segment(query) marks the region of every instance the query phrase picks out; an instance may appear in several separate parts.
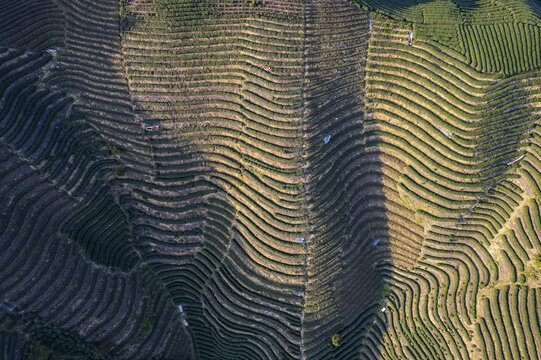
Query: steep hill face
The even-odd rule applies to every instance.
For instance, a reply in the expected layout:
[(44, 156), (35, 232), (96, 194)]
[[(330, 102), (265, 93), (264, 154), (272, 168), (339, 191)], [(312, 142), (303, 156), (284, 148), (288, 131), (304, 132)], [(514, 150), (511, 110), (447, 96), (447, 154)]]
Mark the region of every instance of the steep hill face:
[[(197, 352), (201, 358), (239, 358), (238, 348), (244, 358), (311, 358), (329, 352), (328, 339), (376, 301), (382, 282), (371, 266), (378, 260), (391, 258), (385, 250), (388, 227), (377, 152), (365, 151), (361, 143), (363, 127), (364, 72), (368, 37), (368, 14), (349, 3), (273, 1), (248, 6), (243, 3), (193, 3), (126, 1), (123, 38), (124, 64), (138, 117), (147, 126), (159, 126), (158, 131), (147, 132), (156, 170), (147, 191), (138, 193), (137, 211), (140, 245), (156, 249), (148, 255), (156, 272), (162, 276), (177, 303), (182, 303), (193, 328)], [(381, 237), (381, 254), (372, 259), (356, 257)], [(186, 197), (172, 196), (174, 189), (185, 189)], [(372, 167), (368, 174), (361, 171), (362, 164)], [(363, 277), (354, 276), (358, 269), (366, 269)], [(370, 208), (374, 213), (362, 216)]]
[(535, 1), (361, 1), (361, 6), (339, 0), (182, 1), (178, 0), (37, 0), (0, 2), (4, 23), (0, 24), (0, 199), (0, 358), (12, 360), (51, 356), (86, 359), (536, 359), (541, 351), (541, 240), (541, 143), (541, 79), (540, 24)]
[(539, 203), (539, 129), (541, 90), (538, 70), (509, 77), (479, 72), (466, 65), (465, 59), (455, 52), (436, 43), (414, 40), (412, 47), (404, 45), (408, 30), (374, 20), (369, 50), (366, 92), (371, 120), (365, 123), (379, 133), (385, 153), (404, 162), (395, 168), (399, 173), (397, 187), (399, 201), (414, 212), (424, 234), (421, 256), (408, 271), (388, 268), (390, 291), (386, 316), (369, 331), (362, 357), (453, 358), (512, 358), (520, 353), (522, 358), (534, 358), (539, 351), (538, 338), (530, 327), (539, 317), (539, 267), (535, 264), (540, 250), (538, 221)]

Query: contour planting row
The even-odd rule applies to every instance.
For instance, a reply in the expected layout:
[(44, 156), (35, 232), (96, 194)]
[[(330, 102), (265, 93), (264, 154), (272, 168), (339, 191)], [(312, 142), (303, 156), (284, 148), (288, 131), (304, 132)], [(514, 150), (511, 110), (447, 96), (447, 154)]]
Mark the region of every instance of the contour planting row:
[(110, 159), (110, 152), (91, 130), (83, 125), (73, 125), (77, 118), (71, 114), (71, 99), (61, 93), (52, 91), (39, 82), (38, 76), (47, 69), (48, 55), (33, 53), (12, 57), (13, 51), (6, 51), (0, 57), (0, 70), (2, 74), (4, 89), (0, 99), (2, 106), (0, 126), (0, 136), (4, 144), (13, 150), (18, 152), (24, 161), (39, 171), (50, 183), (70, 196), (91, 206), (80, 212), (76, 213), (64, 228), (88, 253), (91, 258), (111, 266), (117, 266), (126, 269), (134, 266), (138, 259), (128, 239), (118, 234), (128, 232), (126, 220), (113, 200), (110, 192), (103, 181), (117, 165), (116, 161)]
[(78, 100), (73, 108), (85, 115), (87, 123), (97, 130), (108, 143), (117, 149), (116, 153), (124, 162), (128, 171), (138, 178), (151, 171), (147, 156), (149, 151), (148, 145), (141, 136), (141, 126), (135, 118), (121, 61), (121, 43), (119, 21), (119, 3), (114, 1), (96, 0), (91, 2), (85, 1), (60, 1), (66, 20), (66, 40), (65, 47), (60, 49), (57, 61), (59, 67), (46, 77), (49, 83), (69, 91)]
[[(381, 210), (383, 206), (377, 176), (357, 166), (359, 162), (366, 161), (370, 155), (364, 152), (359, 142), (362, 137), (362, 109), (364, 68), (366, 57), (368, 22), (367, 14), (352, 5), (336, 1), (309, 2), (306, 14), (306, 54), (303, 123), (307, 133), (303, 140), (303, 150), (307, 165), (302, 175), (308, 201), (306, 210), (310, 227), (306, 248), (306, 287), (304, 293), (304, 313), (302, 319), (303, 335), (303, 355), (309, 358), (329, 358), (336, 351), (330, 342), (332, 335), (349, 324), (374, 300), (372, 289), (377, 288), (378, 280), (368, 263), (362, 263), (363, 257), (349, 256), (358, 249), (364, 249), (363, 254), (371, 251), (371, 245), (377, 238), (367, 237), (367, 221), (361, 215), (371, 205), (377, 208), (370, 215), (374, 233), (381, 232), (385, 237), (386, 225)], [(381, 171), (374, 160), (374, 172)], [(383, 256), (384, 251), (371, 252)], [(355, 348), (356, 344), (343, 344)], [(353, 235), (350, 228), (357, 228)], [(341, 279), (346, 274), (351, 277)]]
[[(373, 36), (369, 49), (367, 82), (368, 106), (373, 117), (366, 122), (367, 132), (389, 158), (388, 164), (399, 173), (399, 195), (401, 203), (418, 213), (428, 234), (422, 258), (427, 262), (412, 269), (412, 274), (421, 271), (437, 280), (433, 285), (443, 287), (445, 291), (435, 293), (435, 300), (423, 304), (424, 291), (411, 293), (414, 305), (424, 307), (429, 323), (439, 314), (452, 332), (456, 342), (450, 350), (454, 358), (469, 358), (476, 342), (473, 338), (474, 322), (479, 311), (478, 300), (487, 287), (501, 281), (526, 282), (525, 265), (535, 253), (531, 245), (529, 254), (527, 236), (514, 236), (523, 232), (523, 208), (532, 195), (524, 178), (520, 179), (513, 171), (536, 156), (523, 154), (532, 150), (526, 143), (536, 124), (539, 101), (538, 72), (528, 73), (500, 80), (466, 68), (453, 53), (417, 40), (410, 48), (405, 43), (406, 34), (397, 29), (375, 22)], [(434, 343), (428, 342), (424, 350), (411, 343), (405, 348), (408, 353), (400, 356), (436, 358)], [(405, 330), (397, 332), (388, 330), (386, 340), (366, 338), (366, 343), (382, 341), (381, 351), (390, 349), (386, 342), (398, 344)], [(536, 179), (536, 165), (531, 164), (527, 171), (531, 179)], [(504, 251), (497, 253), (492, 245), (499, 237)], [(499, 274), (496, 259), (504, 261), (504, 275)], [(383, 358), (396, 358), (395, 352), (383, 352)], [(437, 330), (429, 326), (427, 331), (435, 336)], [(506, 226), (514, 226), (515, 230), (501, 231)], [(417, 322), (414, 317), (404, 323)], [(532, 226), (532, 237), (538, 238)]]
[[(378, 95), (378, 106), (386, 113), (393, 112), (393, 107), (401, 106), (400, 114), (391, 114), (396, 117), (408, 115), (405, 125), (410, 129), (421, 130), (419, 135), (425, 138), (418, 141), (426, 148), (438, 150), (434, 155), (441, 159), (446, 155), (444, 150), (436, 148), (450, 148), (449, 154), (454, 156), (448, 160), (454, 169), (467, 166), (467, 170), (479, 171), (496, 160), (486, 161), (480, 155), (498, 155), (497, 148), (494, 143), (509, 147), (514, 137), (519, 137), (532, 127), (535, 116), (531, 110), (527, 111), (524, 104), (531, 100), (528, 92), (523, 92), (515, 102), (506, 104), (503, 110), (509, 118), (504, 121), (497, 121), (501, 118), (488, 115), (488, 119), (495, 120), (495, 124), (490, 128), (483, 128), (484, 132), (480, 133), (474, 129), (469, 130), (459, 128), (460, 123), (456, 124), (447, 124), (440, 119), (460, 120), (445, 108), (440, 108), (431, 98), (434, 94), (428, 90), (426, 94), (409, 96), (407, 88), (398, 86), (403, 81), (408, 86), (415, 86), (410, 79), (401, 79), (405, 76), (378, 75), (381, 79), (375, 79), (369, 83), (374, 86), (374, 93)], [(397, 99), (393, 101), (385, 97), (384, 93), (379, 88), (383, 80), (396, 82)], [(408, 104), (404, 107), (403, 103), (413, 96), (420, 104), (413, 106)], [(513, 130), (506, 138), (500, 133), (504, 130)], [(473, 148), (474, 140), (486, 145)], [(433, 137), (441, 141), (430, 140), (429, 133), (434, 133)], [(452, 103), (443, 102), (442, 105), (451, 105)], [(416, 89), (423, 89), (418, 84)], [(423, 100), (423, 95), (428, 96)], [(414, 115), (420, 111), (420, 115)], [(462, 116), (469, 116), (467, 113)], [(483, 117), (481, 122), (485, 122)]]
[[(40, 177), (38, 172), (3, 148), (0, 156), (6, 166), (2, 176), (2, 202), (4, 211), (2, 231), (2, 271), (0, 275), (3, 300), (13, 305), (16, 311), (32, 312), (47, 322), (75, 332), (90, 342), (110, 347), (112, 353), (121, 353), (123, 358), (146, 358), (153, 355), (178, 351), (169, 346), (169, 341), (184, 341), (184, 349), (190, 346), (185, 342), (187, 334), (179, 335), (183, 331), (177, 311), (160, 288), (148, 289), (145, 296), (143, 289), (153, 283), (153, 276), (142, 270), (131, 275), (115, 273), (87, 259), (82, 249), (65, 234), (58, 232), (62, 225), (80, 205)], [(140, 314), (148, 308), (144, 314), (149, 317), (156, 328), (171, 329), (164, 332), (168, 334), (167, 340), (160, 335), (150, 334), (140, 335), (141, 320), (133, 314)]]
[(541, 314), (539, 307), (541, 296), (540, 289), (526, 286), (505, 286), (495, 289), (487, 298), (482, 299), (483, 311), (484, 315), (476, 325), (476, 333), (482, 345), (475, 351), (485, 358), (504, 359), (510, 359), (518, 356), (524, 358), (535, 358), (539, 357), (541, 341), (541, 333), (538, 324)]
[[(500, 181), (486, 189), (484, 199), (468, 210), (468, 222), (460, 225), (460, 231), (450, 229), (444, 230), (446, 237), (441, 236), (443, 231), (439, 231), (433, 234), (444, 241), (455, 238), (468, 241), (472, 238), (483, 238), (483, 244), (488, 247), (479, 249), (486, 254), (491, 274), (491, 281), (486, 291), (480, 291), (477, 295), (468, 293), (468, 297), (472, 300), (471, 314), (483, 313), (483, 299), (493, 286), (499, 282), (506, 284), (512, 283), (519, 284), (535, 285), (536, 278), (538, 273), (535, 266), (535, 257), (539, 252), (539, 227), (535, 227), (535, 212), (538, 207), (539, 195), (535, 190), (540, 177), (535, 159), (539, 156), (534, 142), (528, 149), (525, 157), (521, 156), (520, 164), (511, 164), (514, 172), (516, 168), (521, 177), (515, 176), (513, 181)], [(493, 331), (488, 328), (492, 320), (485, 316), (475, 326), (477, 338), (473, 340), (475, 344), (482, 344), (481, 348), (473, 350), (481, 352), (485, 358), (492, 358), (494, 354), (494, 343), (486, 339), (492, 339)], [(504, 317), (512, 308), (502, 307), (501, 312)], [(530, 345), (521, 340), (517, 342), (518, 346), (524, 348)], [(537, 93), (531, 97), (532, 104), (536, 106)], [(480, 288), (487, 286), (486, 281)], [(472, 289), (477, 292), (476, 288)]]
[[(2, 119), (0, 133), (4, 142), (9, 143), (11, 148), (21, 152), (26, 160), (37, 165), (46, 160), (50, 163), (45, 165), (43, 169), (62, 170), (50, 166), (62, 158), (66, 163), (72, 154), (66, 154), (60, 146), (53, 154), (53, 148), (58, 145), (60, 135), (66, 133), (68, 129), (65, 119), (70, 112), (71, 100), (62, 93), (52, 91), (42, 85), (39, 81), (39, 75), (46, 71), (50, 55), (32, 53), (12, 59), (8, 51), (0, 60), (3, 78), (2, 109)], [(66, 167), (67, 175), (58, 186), (63, 186), (72, 181), (72, 185), (65, 189), (80, 192), (85, 188), (76, 188), (72, 172), (80, 166), (80, 170), (84, 171), (88, 169), (75, 161), (74, 167)], [(72, 139), (83, 141), (91, 134), (71, 129)], [(105, 154), (99, 143), (91, 143), (87, 145), (97, 149), (89, 154), (96, 156)], [(92, 177), (92, 172), (87, 172), (87, 176)], [(107, 161), (102, 165), (107, 166)], [(51, 177), (56, 180), (56, 175)], [(77, 155), (82, 156), (81, 151)], [(68, 137), (65, 141), (70, 141)]]
[(18, 1), (1, 0), (0, 3), (0, 45), (8, 46), (14, 48), (21, 48), (36, 51), (42, 51), (46, 49), (58, 47), (63, 45), (65, 28), (64, 15), (60, 7), (53, 0), (39, 0), (33, 1), (31, 7), (27, 6), (28, 4)]
[[(203, 164), (209, 166), (211, 166), (216, 168), (219, 167), (221, 168), (223, 166), (219, 163), (223, 162), (223, 157), (220, 157), (219, 154), (220, 149), (222, 149), (226, 150), (231, 149), (232, 151), (231, 157), (225, 158), (224, 160), (233, 159), (235, 159), (236, 165), (238, 166), (239, 161), (234, 158), (236, 158), (240, 157), (239, 156), (238, 150), (232, 149), (231, 148), (228, 144), (239, 140), (233, 140), (232, 137), (238, 137), (243, 135), (243, 134), (237, 131), (237, 132), (230, 134), (233, 136), (229, 137), (220, 136), (217, 134), (215, 135), (217, 140), (219, 140), (223, 139), (223, 141), (220, 141), (211, 147), (210, 148), (211, 145), (205, 146), (204, 145), (200, 146), (201, 150), (199, 151), (208, 153), (212, 150), (212, 153), (219, 152), (215, 155), (219, 155), (217, 156), (213, 156), (211, 160), (212, 161), (207, 161)], [(182, 166), (178, 165), (180, 166), (171, 167), (175, 165), (173, 164), (168, 164), (166, 170), (167, 178), (170, 179), (174, 179), (174, 174), (179, 172), (178, 171), (178, 170), (182, 170)], [(160, 153), (164, 152), (164, 156), (165, 154), (166, 149), (162, 147), (168, 142), (166, 141), (162, 143), (164, 144), (159, 144), (160, 146)], [(260, 141), (256, 146), (253, 147), (253, 151), (255, 151), (259, 150), (261, 143)], [(185, 137), (186, 141), (189, 141), (193, 139), (195, 142), (198, 138), (191, 138), (187, 136)], [(264, 185), (266, 184), (261, 184), (261, 180), (260, 179), (258, 186), (262, 186), (262, 185), (268, 188), (269, 187)], [(174, 157), (169, 156), (168, 157), (163, 159), (170, 159), (174, 161)], [(223, 132), (226, 128), (221, 127), (219, 132)], [(255, 157), (251, 162), (257, 164)], [(248, 160), (253, 157), (249, 156), (246, 156), (247, 161)], [(194, 165), (198, 165), (202, 163), (196, 162), (194, 162)], [(195, 128), (187, 129), (192, 131), (197, 129)], [(207, 129), (210, 131), (207, 131), (212, 133), (212, 129)], [(217, 172), (221, 172), (221, 169), (217, 169)], [(196, 153), (193, 155), (194, 157), (199, 154)], [(163, 171), (160, 171), (160, 175), (162, 175)], [(272, 153), (269, 150), (268, 154)], [(245, 146), (249, 145), (247, 142)], [(171, 169), (172, 171), (167, 170), (167, 169)], [(155, 153), (157, 150), (159, 149), (155, 149)], [(191, 164), (185, 164), (188, 166)], [(270, 187), (270, 190), (272, 190), (272, 187)], [(265, 121), (264, 117), (262, 120)], [(226, 180), (229, 181), (229, 178)], [(203, 132), (200, 134), (204, 134)], [(234, 174), (232, 175), (236, 175), (238, 174)], [(287, 138), (286, 141), (288, 141)], [(213, 150), (214, 147), (215, 150)], [(205, 133), (207, 132), (206, 130)], [(218, 146), (220, 147), (215, 147)], [(271, 168), (272, 169), (275, 167)], [(248, 171), (247, 172), (249, 175)]]
[[(2, 64), (3, 84), (3, 138), (13, 150), (20, 150), (23, 160), (6, 174), (6, 179), (15, 180), (27, 178), (18, 169), (28, 167), (27, 163), (37, 166), (42, 174), (58, 188), (70, 191), (73, 196), (83, 198), (88, 194), (102, 194), (92, 199), (97, 211), (104, 211), (103, 204), (109, 203), (109, 208), (117, 206), (110, 203), (110, 197), (99, 180), (111, 170), (106, 168), (107, 162), (96, 162), (96, 158), (107, 155), (107, 151), (100, 150), (101, 144), (94, 142), (92, 133), (79, 126), (75, 127), (64, 123), (70, 99), (63, 98), (62, 94), (52, 93), (37, 82), (37, 77), (44, 68), (41, 59), (49, 60), (41, 54), (30, 54), (25, 57), (14, 57), (12, 52), (3, 51), (4, 55)], [(63, 191), (33, 191), (44, 187), (33, 177), (21, 183), (29, 186), (27, 192), (32, 191), (32, 199), (14, 188), (5, 189), (7, 206), (5, 213), (5, 239), (31, 239), (33, 249), (40, 250), (39, 244), (44, 238), (33, 238), (41, 232), (30, 226), (32, 220), (24, 219), (25, 208), (12, 209), (11, 205), (23, 198), (26, 205), (37, 200), (50, 204), (54, 208), (34, 210), (31, 214), (53, 214), (58, 221), (44, 220), (57, 230), (70, 215), (76, 215), (71, 219), (77, 219), (74, 225), (66, 221), (64, 231), (71, 232), (77, 242), (87, 249), (88, 256), (108, 264), (126, 268), (133, 267), (138, 260), (122, 232), (127, 230), (124, 219), (118, 210), (111, 209), (118, 220), (108, 224), (111, 212), (98, 212), (99, 216), (92, 213), (92, 209), (70, 212), (76, 209)], [(78, 326), (81, 318), (74, 318), (72, 313), (65, 313), (66, 320), (72, 321)], [(18, 270), (31, 269), (36, 263), (27, 261), (26, 265), (17, 265)], [(66, 293), (66, 297), (62, 297), (62, 302), (74, 297), (74, 292)], [(35, 275), (31, 282), (27, 282), (23, 293), (30, 291), (28, 287), (35, 281)], [(53, 276), (42, 284), (52, 286)], [(33, 297), (38, 299), (43, 290), (39, 290)], [(113, 339), (120, 347), (122, 339)], [(153, 351), (154, 345), (149, 345), (149, 353)], [(92, 219), (85, 217), (84, 213), (92, 215)], [(10, 279), (15, 279), (12, 275), (13, 271), (6, 269), (11, 274)], [(132, 258), (126, 261), (125, 256), (129, 254)], [(77, 287), (70, 286), (73, 291), (77, 291)], [(31, 252), (23, 251), (27, 256)], [(42, 304), (50, 304), (47, 300)], [(25, 303), (21, 306), (33, 305)], [(14, 258), (4, 258), (10, 261)], [(99, 238), (101, 243), (95, 240)]]
[[(234, 240), (238, 235), (234, 235), (233, 223), (235, 214), (233, 209), (223, 199), (208, 200), (210, 207), (204, 227), (204, 247), (194, 258), (191, 265), (183, 268), (172, 266), (167, 267), (163, 266), (157, 271), (168, 285), (175, 300), (182, 304), (195, 334), (198, 355), (203, 358), (212, 357), (218, 350), (220, 358), (275, 358), (281, 355), (287, 358), (295, 358), (299, 357), (298, 340), (300, 307), (291, 304), (292, 294), (284, 291), (282, 282), (271, 282), (256, 278), (253, 273), (246, 273), (247, 256)], [(215, 332), (222, 328), (227, 329), (219, 336)], [(265, 328), (264, 334), (254, 330), (255, 325), (258, 329)], [(253, 319), (259, 320), (254, 324)]]
[(385, 0), (381, 1), (371, 0), (356, 0), (365, 8), (383, 14), (398, 21), (406, 21), (416, 23), (435, 24), (436, 27), (447, 24), (467, 24), (490, 25), (496, 23), (505, 23), (520, 22), (532, 24), (539, 23), (540, 17), (538, 10), (538, 5), (520, 0), (510, 0), (505, 3), (496, 3), (490, 0), (466, 0), (454, 1), (442, 0), (426, 2), (412, 3), (411, 1), (395, 0)]
[[(404, 147), (406, 139), (416, 147), (410, 150), (420, 158), (426, 154), (432, 155), (426, 161), (425, 169), (431, 165), (442, 164), (456, 165), (441, 169), (448, 173), (441, 176), (447, 177), (472, 179), (482, 177), (481, 185), (490, 185), (495, 177), (506, 169), (505, 161), (512, 160), (513, 152), (517, 155), (527, 132), (531, 131), (535, 117), (531, 109), (527, 112), (523, 110), (522, 99), (532, 101), (528, 92), (513, 103), (506, 104), (507, 108), (518, 110), (506, 112), (507, 116), (516, 115), (521, 122), (520, 126), (512, 128), (515, 134), (510, 133), (510, 120), (494, 126), (496, 131), (501, 128), (499, 132), (492, 132), (488, 129), (486, 145), (488, 152), (465, 148), (461, 149), (465, 154), (455, 160), (451, 157), (450, 146), (463, 137), (455, 133), (456, 129), (443, 128), (444, 120), (451, 124), (452, 117), (431, 99), (431, 92), (409, 95), (407, 88), (401, 86), (400, 82), (411, 82), (411, 80), (424, 81), (421, 76), (419, 80), (411, 73), (397, 77), (395, 92), (405, 94), (400, 97), (395, 94), (392, 99), (379, 89), (380, 85), (379, 78), (386, 79), (386, 87), (390, 78), (387, 74), (389, 67), (384, 67), (381, 75), (378, 63), (374, 64), (375, 74), (370, 74), (370, 88), (375, 97), (372, 106), (385, 116), (392, 116), (392, 122), (375, 120), (374, 125), (378, 124), (378, 130), (373, 131), (373, 135), (384, 136), (390, 139), (389, 144)], [(442, 210), (456, 213), (460, 209), (445, 208), (447, 204), (454, 206), (475, 203), (474, 199), (480, 195), (479, 191), (468, 194), (471, 200), (463, 199), (467, 193), (455, 191), (440, 197), (433, 203)], [(431, 196), (450, 190), (437, 184), (428, 183), (423, 190)], [(430, 134), (435, 135), (442, 132), (441, 138), (447, 138), (446, 142), (436, 141)], [(463, 131), (465, 139), (480, 140), (479, 135), (469, 136)], [(407, 99), (416, 96), (416, 105), (410, 104)], [(408, 184), (410, 177), (405, 177), (404, 185)], [(382, 44), (373, 43), (380, 51)], [(427, 178), (419, 172), (414, 175)], [(439, 120), (441, 124), (434, 124), (433, 120)], [(471, 171), (472, 175), (462, 172), (465, 170)], [(417, 190), (412, 196), (419, 196)], [(394, 51), (394, 46), (387, 51)], [(375, 63), (379, 60), (371, 58)], [(450, 178), (446, 181), (451, 185)], [(420, 116), (413, 114), (421, 112)], [(411, 189), (405, 188), (411, 194)], [(445, 96), (440, 92), (438, 96)], [(398, 122), (395, 126), (393, 122)], [(469, 187), (473, 186), (465, 183)]]
[(4, 332), (0, 332), (0, 359), (5, 360), (24, 360), (28, 354), (29, 350), (29, 346), (26, 339), (19, 334), (15, 333)]
[[(135, 192), (137, 201), (129, 204), (130, 212), (136, 215), (138, 245), (154, 247), (145, 253), (147, 260), (167, 285), (177, 303), (183, 304), (196, 340), (196, 348), (200, 358), (213, 358), (219, 348), (220, 358), (299, 358), (300, 311), (293, 293), (302, 291), (304, 247), (295, 240), (306, 230), (300, 184), (302, 160), (301, 122), (304, 28), (297, 11), (303, 7), (295, 2), (271, 1), (280, 8), (270, 17), (252, 17), (248, 4), (209, 4), (208, 13), (197, 4), (175, 1), (145, 2), (127, 2), (124, 9), (123, 32), (123, 59), (138, 117), (148, 126), (155, 126), (156, 130), (146, 132), (152, 151), (156, 170), (153, 179), (145, 184), (144, 192)], [(186, 188), (185, 192), (173, 198), (164, 195), (173, 188)], [(232, 218), (219, 215), (224, 206), (233, 209)], [(266, 337), (261, 334), (260, 326), (265, 327)], [(215, 195), (222, 199), (215, 205)], [(278, 14), (288, 11), (288, 17)], [(236, 352), (235, 344), (243, 350)], [(275, 313), (266, 313), (270, 307)]]
[[(258, 86), (262, 91), (269, 87), (266, 79), (254, 78), (258, 83), (248, 84), (247, 80), (254, 71), (265, 74), (264, 65), (245, 67), (249, 63), (234, 61), (215, 65), (209, 62), (210, 69), (195, 64), (178, 65), (185, 56), (189, 57), (192, 52), (186, 50), (186, 55), (178, 53), (168, 58), (173, 67), (171, 73), (182, 70), (182, 77), (161, 77), (160, 62), (147, 56), (143, 61), (131, 61), (137, 53), (151, 49), (169, 54), (171, 50), (164, 52), (162, 44), (165, 39), (169, 47), (181, 45), (190, 50), (190, 44), (198, 45), (199, 51), (214, 55), (221, 50), (199, 45), (203, 42), (223, 44), (232, 41), (238, 47), (238, 31), (231, 23), (232, 30), (214, 31), (216, 27), (227, 28), (228, 22), (220, 26), (222, 20), (206, 19), (195, 19), (176, 25), (177, 31), (173, 32), (170, 26), (183, 17), (184, 12), (172, 15), (165, 12), (163, 16), (169, 17), (167, 22), (153, 20), (139, 25), (136, 18), (127, 17), (129, 30), (124, 39), (128, 75), (137, 68), (137, 76), (129, 76), (131, 89), (135, 99), (141, 101), (140, 116), (148, 119), (150, 124), (161, 124), (162, 132), (149, 134), (157, 164), (157, 179), (171, 182), (185, 178), (187, 173), (208, 173), (211, 168), (219, 176), (226, 176), (221, 182), (239, 188), (247, 186), (237, 180), (238, 176), (246, 173), (249, 188), (248, 193), (239, 195), (249, 199), (265, 188), (276, 193), (275, 184), (269, 184), (259, 173), (268, 174), (269, 177), (282, 166), (293, 169), (298, 160), (294, 160), (298, 149), (288, 155), (289, 149), (281, 150), (295, 139), (295, 123), (290, 125), (279, 118), (284, 117), (275, 110), (271, 117), (258, 115), (270, 102), (246, 87)], [(269, 37), (259, 34), (262, 26), (270, 26), (277, 39), (273, 42), (282, 41), (276, 29), (281, 25), (251, 20), (260, 27), (253, 27), (248, 23), (244, 28), (247, 34), (259, 40), (257, 46)], [(241, 81), (238, 85), (231, 82), (231, 77), (222, 79), (209, 71), (225, 71)], [(155, 94), (146, 86), (161, 87), (168, 91)], [(184, 89), (177, 95), (169, 90), (181, 83)], [(179, 146), (177, 138), (182, 140), (184, 156), (178, 156)], [(184, 30), (202, 22), (207, 25), (195, 30)], [(284, 93), (278, 88), (270, 99)], [(300, 81), (293, 85), (298, 97)], [(274, 118), (274, 128), (264, 125)], [(148, 80), (140, 76), (143, 71), (149, 73)], [(140, 26), (149, 29), (144, 34), (138, 30)], [(287, 224), (282, 222), (273, 226), (277, 229)], [(166, 103), (168, 116), (161, 110)], [(281, 166), (274, 165), (276, 160), (282, 162)], [(285, 155), (276, 157), (277, 150)], [(143, 7), (133, 7), (138, 13)], [(287, 132), (280, 136), (282, 127)], [(284, 208), (285, 215), (292, 210)], [(241, 173), (233, 168), (242, 168)], [(262, 61), (247, 57), (251, 61)], [(277, 140), (284, 144), (275, 145)], [(275, 57), (272, 52), (267, 57)], [(257, 212), (265, 211), (260, 207)], [(278, 104), (278, 98), (272, 104)], [(205, 57), (204, 53), (196, 56)], [(283, 187), (291, 185), (284, 183)]]
[[(443, 271), (428, 264), (423, 264), (413, 272), (405, 272), (397, 268), (377, 268), (387, 277), (388, 287), (386, 298), (381, 307), (374, 309), (378, 317), (373, 326), (366, 335), (364, 341), (367, 346), (362, 348), (361, 353), (365, 356), (374, 356), (391, 359), (406, 358), (420, 358), (441, 359), (450, 357), (460, 359), (469, 358), (465, 344), (462, 337), (468, 337), (469, 333), (460, 324), (458, 317), (446, 311), (445, 301), (446, 293), (454, 290), (454, 281)], [(379, 344), (375, 348), (370, 343)]]
[(541, 66), (541, 49), (539, 45), (541, 42), (541, 27), (534, 25), (514, 22), (494, 25), (483, 25), (463, 26), (459, 27), (459, 34), (465, 54), (469, 64), (473, 67), (480, 71), (487, 72), (501, 72), (508, 75), (536, 69)]

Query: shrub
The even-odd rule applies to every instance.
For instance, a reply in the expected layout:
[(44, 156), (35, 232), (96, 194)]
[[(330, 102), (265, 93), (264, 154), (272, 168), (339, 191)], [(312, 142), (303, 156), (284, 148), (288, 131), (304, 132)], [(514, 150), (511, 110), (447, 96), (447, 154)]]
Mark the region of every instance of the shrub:
[(332, 334), (331, 341), (334, 347), (338, 347), (339, 345), (340, 337), (338, 333), (335, 333), (333, 336)]
[(152, 332), (153, 326), (152, 321), (150, 317), (145, 317), (141, 324), (141, 325), (138, 331), (137, 336), (138, 340), (141, 340), (147, 337)]

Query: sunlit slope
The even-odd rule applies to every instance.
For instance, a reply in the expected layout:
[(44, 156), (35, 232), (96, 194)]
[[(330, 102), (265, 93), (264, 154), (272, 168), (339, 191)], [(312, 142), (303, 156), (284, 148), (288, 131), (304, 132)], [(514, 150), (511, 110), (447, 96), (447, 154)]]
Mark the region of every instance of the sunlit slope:
[[(138, 243), (145, 248), (146, 257), (171, 290), (174, 300), (185, 306), (200, 358), (306, 358), (331, 356), (330, 337), (351, 323), (378, 299), (382, 281), (371, 267), (378, 261), (390, 261), (390, 243), (409, 250), (401, 259), (411, 264), (420, 249), (419, 228), (400, 215), (387, 216), (386, 207), (399, 212), (400, 205), (388, 203), (380, 178), (393, 176), (380, 168), (377, 147), (365, 152), (362, 137), (364, 86), (368, 25), (368, 14), (347, 3), (332, 1), (303, 3), (283, 1), (258, 2), (254, 4), (151, 2), (126, 2), (123, 38), (124, 63), (138, 117), (150, 129), (146, 134), (152, 149), (156, 170), (154, 178), (136, 193), (140, 201), (132, 204), (137, 224)], [(399, 246), (400, 230), (408, 227), (414, 243)], [(371, 244), (377, 240), (382, 243), (377, 249)], [(365, 174), (362, 164), (372, 169)], [(182, 196), (170, 196), (178, 190)]]
[(383, 14), (395, 20), (415, 23), (434, 24), (472, 24), (487, 25), (498, 23), (523, 22), (532, 24), (541, 22), (541, 6), (538, 1), (522, 0), (508, 0), (504, 1), (482, 0), (354, 0), (368, 10)]
[(408, 272), (387, 265), (379, 269), (388, 276), (390, 292), (386, 299), (387, 309), (367, 335), (361, 352), (362, 358), (463, 358), (538, 358), (541, 338), (536, 324), (540, 316), (540, 239), (539, 206), (540, 202), (539, 121), (541, 114), (541, 73), (536, 71), (508, 77), (477, 72), (465, 64), (463, 59), (452, 51), (415, 40), (413, 46), (406, 46), (407, 30), (385, 23), (373, 22), (367, 68), (367, 105), (372, 118), (365, 123), (380, 135), (385, 153), (406, 165), (396, 168), (400, 174), (398, 188), (402, 204), (415, 211), (418, 223), (423, 225), (425, 237), (420, 259)]
[(419, 1), (368, 1), (360, 0), (359, 3), (364, 7), (374, 11), (374, 18), (382, 14), (391, 19), (406, 22), (403, 24), (413, 30), (416, 39), (429, 40), (437, 44), (446, 46), (463, 55), (467, 64), (482, 72), (498, 72), (508, 75), (512, 75), (541, 68), (541, 50), (539, 46), (541, 42), (541, 6), (538, 2), (521, 0), (507, 1), (453, 1), (449, 0)]
[(126, 3), (122, 45), (131, 94), (139, 117), (146, 126), (159, 125), (159, 130), (145, 133), (151, 146), (155, 170), (153, 178), (136, 191), (137, 203), (129, 204), (138, 240), (148, 261), (170, 290), (174, 301), (183, 305), (194, 336), (198, 356), (202, 359), (234, 359), (301, 358), (301, 319), (304, 282), (305, 245), (295, 240), (308, 232), (302, 180), (303, 166), (302, 97), (304, 30), (302, 16), (304, 9), (301, 2), (274, 2), (265, 9), (244, 4), (204, 2), (135, 1)]

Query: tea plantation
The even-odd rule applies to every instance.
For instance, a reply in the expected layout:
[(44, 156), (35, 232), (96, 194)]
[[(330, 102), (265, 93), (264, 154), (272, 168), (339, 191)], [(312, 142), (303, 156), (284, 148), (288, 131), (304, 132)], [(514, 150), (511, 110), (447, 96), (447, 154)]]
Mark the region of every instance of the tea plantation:
[(541, 2), (533, 0), (0, 0), (0, 360), (184, 360), (523, 359), (541, 359)]

